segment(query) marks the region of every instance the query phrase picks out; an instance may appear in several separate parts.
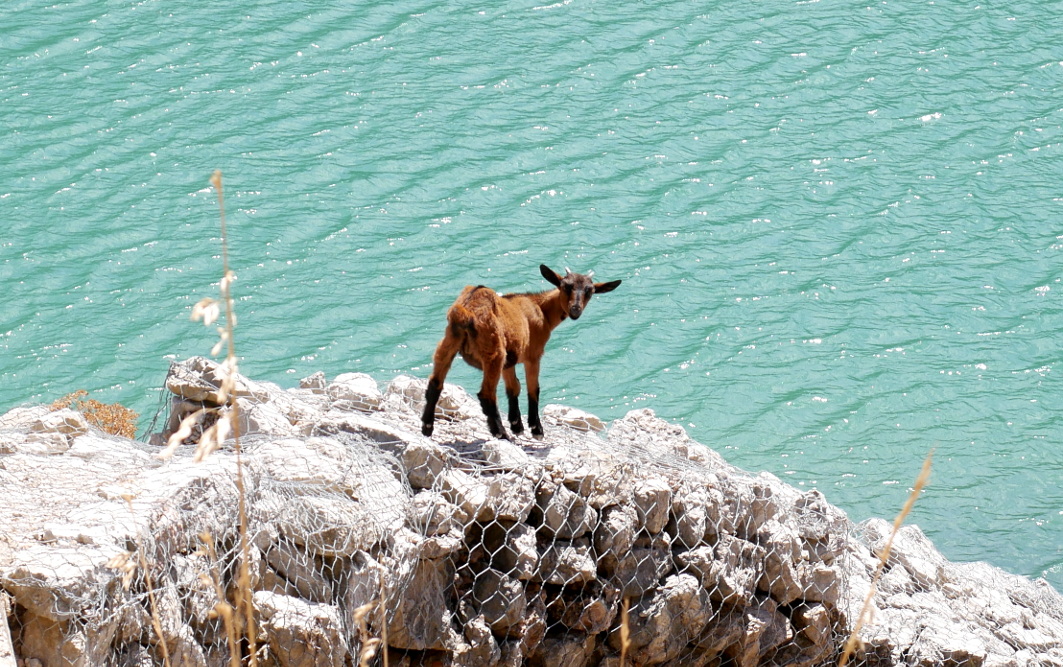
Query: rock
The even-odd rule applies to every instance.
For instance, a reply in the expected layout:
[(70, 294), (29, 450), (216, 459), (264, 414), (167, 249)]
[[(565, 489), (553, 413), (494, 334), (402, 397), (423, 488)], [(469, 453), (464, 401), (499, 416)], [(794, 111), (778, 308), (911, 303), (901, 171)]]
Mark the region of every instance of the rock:
[[(20, 453), (44, 455), (61, 454), (67, 450), (75, 438), (88, 434), (92, 428), (82, 414), (69, 408), (52, 410), (47, 406), (17, 407), (0, 416), (0, 453)], [(2, 429), (10, 429), (15, 432), (5, 434)], [(21, 435), (26, 432), (30, 435)]]
[(1, 573), (0, 582), (19, 604), (42, 618), (52, 622), (64, 622), (78, 618), (89, 608), (103, 605), (107, 588), (116, 580), (114, 572), (103, 566), (112, 558), (124, 552), (115, 545), (105, 549), (94, 545), (39, 544), (22, 551), (14, 564), (8, 563)]
[(494, 632), (504, 634), (511, 628), (519, 624), (524, 616), (527, 604), (523, 585), (516, 579), (500, 571), (489, 568), (476, 575), (472, 590), (472, 599), (476, 606), (477, 610)]
[[(492, 567), (520, 580), (529, 580), (538, 572), (539, 558), (535, 529), (523, 523), (492, 522), (484, 527), (479, 540)], [(474, 535), (470, 541), (475, 541)]]
[(477, 521), (508, 520), (522, 522), (528, 518), (535, 501), (535, 488), (532, 480), (515, 473), (503, 473), (499, 475), (488, 475), (478, 478), (460, 470), (450, 470), (442, 474), (440, 488), (445, 497)]
[[(856, 534), (851, 523), (818, 492), (802, 492), (769, 475), (744, 474), (649, 411), (632, 411), (601, 436), (571, 428), (554, 429), (543, 441), (487, 439), (478, 404), (455, 390), (442, 445), (419, 435), (423, 380), (397, 379), (370, 412), (351, 411), (373, 391), (366, 376), (341, 376), (331, 384), (321, 375), (288, 392), (271, 383), (238, 378), (237, 400), (249, 419), (240, 461), (226, 448), (195, 464), (184, 446), (163, 464), (147, 445), (99, 434), (41, 408), (21, 408), (0, 417), (0, 604), (12, 596), (11, 646), (23, 664), (146, 666), (161, 663), (164, 645), (173, 663), (219, 667), (228, 663), (227, 634), (215, 611), (218, 595), (235, 600), (241, 498), (247, 502), (249, 572), (262, 629), (262, 666), (356, 664), (365, 638), (387, 636), (392, 665), (618, 665), (618, 618), (622, 597), (631, 599), (632, 666), (716, 667), (720, 664), (812, 667), (830, 662), (855, 619), (877, 565), (873, 550), (887, 539), (889, 524), (871, 520)], [(1063, 665), (1063, 597), (1050, 587), (982, 564), (950, 564), (914, 526), (901, 531), (872, 601), (874, 616), (861, 633), (864, 664), (995, 665)], [(179, 390), (174, 416), (207, 406), (220, 381), (218, 364), (189, 360), (171, 384)], [(163, 630), (157, 637), (148, 610), (145, 582), (150, 573)]]
[(254, 594), (254, 607), (260, 618), (260, 627), (265, 639), (282, 667), (343, 667), (346, 663), (345, 657), (348, 653), (342, 613), (336, 606), (308, 603), (297, 598), (261, 591)]
[(288, 499), (268, 493), (255, 506), (254, 511), (257, 516), (270, 517), (284, 537), (302, 546), (311, 553), (324, 556), (343, 556), (370, 549), (382, 541), (387, 535), (387, 524), (380, 521), (365, 508), (339, 497), (324, 495), (300, 495)]
[(417, 595), (401, 596), (393, 607), (393, 612), (387, 620), (389, 645), (396, 648), (411, 650), (445, 650), (457, 646), (460, 640), (451, 626), (452, 612), (449, 606), (446, 593), (454, 574), (454, 566), (445, 559), (439, 560), (419, 560), (414, 563), (407, 590), (415, 591)]
[(400, 458), (404, 471), (411, 486), (415, 489), (433, 489), (442, 473), (455, 465), (455, 457), (451, 450), (442, 447), (427, 439), (420, 439), (409, 443), (401, 449)]
[[(182, 603), (174, 587), (164, 587), (154, 592), (156, 614), (161, 631), (161, 639), (165, 642), (168, 655), (172, 664), (193, 667), (206, 667), (206, 657), (203, 649), (196, 640), (191, 626), (183, 620), (184, 612)], [(157, 653), (161, 654), (161, 649), (156, 649)]]
[[(259, 434), (278, 436), (286, 436), (294, 434), (296, 430), (286, 416), (275, 404), (267, 402), (256, 402), (246, 399), (238, 398), (239, 432), (240, 437)], [(222, 415), (230, 417), (227, 410), (223, 409)]]
[[(461, 387), (448, 383), (444, 383), (444, 387), (437, 402), (435, 418), (447, 421), (461, 421), (482, 416), (482, 411), (477, 401), (468, 395)], [(427, 384), (426, 380), (399, 375), (387, 387), (386, 394), (400, 397), (410, 408), (418, 414), (424, 409), (424, 395)]]
[(595, 528), (593, 536), (594, 546), (599, 556), (607, 567), (615, 568), (617, 562), (628, 554), (634, 545), (638, 529), (638, 518), (635, 508), (630, 505), (613, 505), (603, 509), (601, 513), (601, 519)]
[(551, 449), (546, 458), (545, 465), (559, 473), (561, 482), (584, 498), (593, 507), (599, 510), (610, 505), (617, 504), (618, 500), (629, 498), (635, 477), (634, 464), (611, 455), (605, 451), (585, 450), (560, 446)]
[(538, 571), (534, 580), (552, 584), (567, 585), (585, 584), (595, 579), (597, 573), (595, 561), (592, 553), (589, 539), (583, 538), (571, 542), (556, 540), (550, 543), (540, 555)]
[(742, 667), (753, 667), (759, 664), (761, 655), (768, 653), (793, 637), (787, 618), (777, 610), (777, 605), (769, 598), (758, 598), (751, 601), (750, 605), (745, 608), (745, 627), (737, 642), (724, 651), (734, 659), (736, 665)]
[(34, 433), (28, 434), (0, 432), (0, 454), (12, 454), (17, 453), (41, 456), (63, 454), (70, 448), (71, 444), (67, 437), (60, 433)]
[(579, 431), (587, 431), (600, 432), (605, 429), (603, 422), (596, 416), (578, 409), (562, 405), (548, 404), (542, 410), (542, 419)]
[(325, 375), (322, 371), (317, 371), (309, 376), (300, 380), (299, 383), (299, 388), (307, 389), (316, 394), (326, 394), (327, 380)]
[(579, 589), (565, 589), (549, 603), (548, 612), (552, 621), (558, 622), (570, 629), (590, 635), (595, 635), (607, 631), (612, 625), (619, 611), (620, 590), (610, 584), (595, 581)]
[(326, 387), (325, 392), (331, 401), (334, 408), (345, 410), (359, 410), (367, 412), (381, 409), (383, 396), (379, 389), (375, 380), (369, 375), (362, 373), (345, 373), (338, 376)]
[(300, 597), (311, 602), (328, 604), (334, 602), (334, 592), (331, 582), (319, 574), (325, 569), (321, 560), (301, 549), (292, 542), (285, 540), (277, 540), (264, 553), (266, 562), (288, 582), (292, 585)]
[(709, 492), (704, 486), (692, 480), (684, 480), (672, 496), (671, 517), (669, 523), (669, 531), (675, 538), (673, 542), (676, 546), (690, 549), (701, 545), (705, 540), (709, 528), (707, 507), (710, 502)]
[(340, 435), (349, 434), (357, 436), (367, 442), (376, 443), (382, 446), (401, 446), (421, 438), (419, 434), (369, 417), (360, 413), (341, 411), (331, 411), (323, 416), (312, 428), (311, 433), (317, 435)]
[[(397, 584), (396, 579), (398, 573), (391, 571), (365, 551), (357, 551), (349, 558), (346, 580), (346, 589), (343, 593), (343, 608), (351, 614), (369, 604), (380, 605), (386, 591), (393, 588)], [(377, 618), (382, 618), (387, 610), (386, 605), (382, 608), (376, 607)], [(374, 621), (379, 628), (379, 621)]]
[[(221, 398), (220, 393), (223, 383), (230, 375), (228, 363), (218, 363), (204, 357), (192, 357), (184, 361), (172, 363), (166, 381), (166, 388), (172, 393), (187, 400), (201, 402), (216, 406), (226, 403)], [(259, 402), (267, 402), (272, 398), (268, 389), (237, 373), (234, 378), (233, 393), (234, 397), (251, 398)]]
[(16, 640), (27, 665), (31, 662), (41, 665), (69, 665), (73, 667), (92, 667), (101, 663), (106, 659), (110, 640), (114, 633), (114, 628), (110, 625), (100, 629), (101, 633), (96, 636), (68, 621), (57, 623), (54, 620), (28, 613), (21, 616), (21, 627), (16, 635)]
[[(901, 527), (894, 539), (891, 550), (890, 562), (900, 563), (922, 588), (932, 588), (946, 583), (944, 568), (947, 562), (917, 526), (906, 525)], [(869, 519), (860, 526), (873, 551), (877, 553), (883, 548), (892, 530), (892, 525), (881, 519)]]
[[(670, 575), (650, 598), (638, 602), (632, 606), (628, 616), (629, 622), (632, 661), (636, 664), (660, 664), (676, 658), (690, 642), (697, 638), (713, 616), (712, 605), (707, 593), (696, 578), (686, 574)], [(620, 636), (618, 631), (610, 634), (610, 645), (617, 651), (620, 647)]]
[(592, 664), (591, 660), (594, 652), (595, 644), (594, 637), (574, 633), (574, 634), (559, 638), (544, 638), (541, 653), (541, 663), (543, 667), (587, 667)]
[(763, 572), (758, 584), (760, 589), (769, 593), (779, 604), (788, 604), (800, 598), (806, 588), (799, 582), (797, 567), (802, 555), (797, 533), (773, 518), (764, 522), (759, 529), (757, 542), (764, 551)]
[(437, 492), (429, 491), (420, 491), (414, 495), (410, 510), (410, 525), (424, 535), (430, 537), (445, 534), (455, 528), (460, 529), (468, 518), (467, 514), (463, 512), (455, 505), (447, 501), (443, 495)]
[(527, 453), (518, 446), (507, 440), (499, 439), (491, 439), (484, 442), (481, 447), (481, 453), (486, 464), (493, 468), (505, 471), (527, 471), (536, 467)]
[(638, 481), (634, 486), (634, 504), (640, 523), (646, 531), (652, 534), (660, 533), (667, 525), (671, 508), (671, 487), (665, 479), (658, 477), (649, 477)]
[(620, 558), (612, 569), (609, 581), (618, 587), (623, 597), (638, 597), (655, 588), (663, 577), (673, 569), (669, 538), (665, 532), (651, 537), (638, 538), (630, 551)]
[(698, 574), (714, 600), (727, 603), (738, 604), (750, 598), (761, 576), (761, 570), (765, 557), (763, 548), (739, 538), (722, 535), (714, 550), (715, 560), (698, 570)]
[(459, 642), (453, 651), (453, 664), (457, 667), (493, 667), (500, 662), (502, 654), (497, 642), (492, 633), (488, 623), (481, 615), (467, 620), (464, 624), (464, 642)]
[(571, 539), (583, 536), (598, 522), (598, 514), (585, 500), (562, 484), (542, 484), (536, 494), (536, 503), (541, 514), (543, 527), (554, 535), (562, 539)]

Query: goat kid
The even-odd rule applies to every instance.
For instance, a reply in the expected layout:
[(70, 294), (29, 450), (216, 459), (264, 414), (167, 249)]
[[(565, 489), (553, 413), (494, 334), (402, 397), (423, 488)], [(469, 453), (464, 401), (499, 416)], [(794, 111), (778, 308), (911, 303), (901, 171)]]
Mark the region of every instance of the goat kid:
[(592, 282), (593, 271), (585, 275), (566, 270), (564, 277), (541, 264), (541, 275), (556, 288), (545, 292), (500, 295), (485, 286), (466, 286), (447, 313), (448, 327), (433, 356), (433, 369), (426, 392), (426, 404), (422, 419), (422, 433), (428, 437), (433, 433), (436, 405), (454, 357), (459, 353), (466, 362), (484, 373), (478, 397), (492, 435), (497, 438), (509, 439), (502, 422), (497, 405), (497, 388), (499, 377), (503, 378), (508, 402), (508, 419), (514, 435), (524, 431), (518, 403), (520, 384), (515, 371), (515, 364), (524, 364), (528, 395), (528, 421), (532, 434), (537, 438), (544, 436), (538, 408), (540, 361), (551, 333), (565, 318), (578, 319), (593, 295), (611, 292), (621, 284), (621, 280), (599, 283)]

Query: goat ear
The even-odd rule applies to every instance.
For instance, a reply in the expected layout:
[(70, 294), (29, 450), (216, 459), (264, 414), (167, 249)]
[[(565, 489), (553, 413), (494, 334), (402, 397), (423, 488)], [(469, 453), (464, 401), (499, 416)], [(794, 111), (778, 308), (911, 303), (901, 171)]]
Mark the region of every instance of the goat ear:
[(600, 294), (610, 292), (616, 289), (621, 284), (622, 280), (617, 280), (613, 281), (600, 283), (595, 283), (594, 286), (595, 294)]
[(542, 275), (547, 281), (555, 286), (560, 286), (561, 278), (559, 275), (544, 264), (540, 264), (540, 270)]

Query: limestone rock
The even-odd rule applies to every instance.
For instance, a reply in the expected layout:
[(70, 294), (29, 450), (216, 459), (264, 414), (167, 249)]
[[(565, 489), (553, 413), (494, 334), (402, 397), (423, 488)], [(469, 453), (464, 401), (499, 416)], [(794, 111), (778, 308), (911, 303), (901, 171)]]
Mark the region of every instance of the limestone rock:
[[(187, 400), (203, 402), (216, 406), (224, 404), (219, 393), (223, 383), (230, 375), (228, 366), (203, 357), (196, 356), (181, 362), (172, 363), (166, 381), (166, 387), (170, 392)], [(267, 389), (237, 373), (235, 377), (233, 394), (237, 397), (249, 397), (261, 402), (268, 402), (271, 397)]]
[(326, 394), (327, 380), (325, 375), (322, 371), (318, 371), (305, 378), (302, 378), (299, 382), (299, 388), (307, 389), (316, 394)]
[[(459, 421), (482, 416), (482, 412), (477, 401), (468, 395), (461, 387), (448, 383), (444, 383), (444, 387), (437, 402), (436, 411), (436, 418), (448, 421)], [(412, 409), (419, 414), (424, 409), (425, 393), (427, 380), (401, 375), (393, 379), (387, 388), (386, 394), (398, 396)]]
[(595, 645), (594, 637), (580, 634), (573, 634), (559, 638), (547, 638), (543, 640), (543, 645), (541, 650), (542, 662), (543, 667), (590, 667)]
[(562, 539), (571, 539), (583, 536), (598, 523), (598, 514), (585, 500), (562, 484), (543, 484), (536, 493), (536, 501), (538, 509), (542, 516), (542, 526), (554, 535)]
[(265, 494), (253, 509), (257, 516), (272, 517), (280, 532), (285, 538), (302, 546), (311, 553), (324, 556), (343, 556), (370, 549), (385, 539), (387, 525), (361, 506), (337, 497), (326, 495), (301, 495), (286, 499), (275, 494)]
[(671, 507), (672, 489), (665, 479), (658, 477), (648, 477), (637, 482), (634, 486), (634, 504), (641, 524), (647, 532), (653, 534), (660, 533), (667, 525)]
[(519, 624), (523, 618), (527, 605), (524, 588), (520, 581), (499, 570), (489, 568), (477, 574), (472, 590), (472, 599), (479, 613), (495, 633), (506, 633), (510, 628)]
[(579, 431), (586, 431), (601, 432), (606, 428), (603, 422), (596, 416), (581, 410), (571, 407), (553, 404), (547, 404), (542, 411), (542, 419)]
[(582, 538), (571, 542), (559, 540), (550, 543), (541, 553), (536, 579), (550, 584), (571, 585), (585, 584), (595, 579), (597, 573), (589, 539)]
[[(685, 647), (698, 636), (712, 618), (713, 612), (711, 602), (706, 591), (693, 576), (686, 574), (671, 575), (649, 599), (645, 599), (632, 606), (629, 616), (631, 654), (634, 664), (660, 664), (676, 658)], [(619, 632), (614, 632), (610, 637), (610, 645), (619, 650)]]
[(337, 606), (308, 603), (297, 598), (261, 591), (254, 594), (255, 611), (260, 615), (260, 626), (265, 639), (282, 667), (343, 667), (348, 650), (342, 615)]
[(638, 538), (631, 550), (621, 557), (611, 569), (610, 582), (619, 588), (623, 597), (638, 597), (655, 588), (664, 576), (673, 570), (673, 562), (670, 547), (669, 537), (665, 532), (658, 535)]
[(593, 538), (596, 551), (607, 567), (614, 567), (617, 562), (628, 554), (634, 545), (638, 531), (638, 518), (635, 508), (630, 505), (613, 505), (602, 509), (601, 518), (594, 531)]
[(397, 601), (392, 614), (387, 620), (389, 645), (400, 649), (417, 650), (445, 650), (457, 646), (461, 640), (451, 626), (453, 613), (448, 604), (446, 594), (454, 573), (454, 565), (445, 560), (420, 560), (415, 562), (407, 585), (416, 595), (403, 596)]
[(484, 527), (479, 542), (489, 557), (491, 566), (519, 580), (529, 580), (537, 573), (539, 564), (539, 556), (535, 529), (523, 523), (492, 522)]
[(694, 548), (703, 543), (709, 530), (707, 508), (710, 503), (710, 495), (708, 489), (694, 480), (683, 480), (672, 497), (671, 517), (669, 523), (669, 531), (675, 539), (674, 543), (677, 547)]
[(453, 452), (427, 439), (416, 439), (402, 447), (399, 455), (404, 471), (411, 486), (416, 489), (432, 489), (445, 471), (455, 466), (456, 462)]
[(447, 499), (478, 521), (490, 521), (494, 519), (517, 521), (521, 522), (527, 519), (534, 505), (535, 491), (533, 481), (517, 473), (505, 473), (477, 478), (460, 470), (449, 470), (441, 476), (441, 491)]
[[(196, 464), (185, 446), (163, 463), (149, 446), (84, 430), (66, 416), (41, 408), (21, 408), (0, 417), (0, 599), (10, 594), (14, 607), (12, 646), (26, 667), (60, 664), (141, 667), (159, 663), (164, 646), (175, 664), (220, 667), (227, 663), (226, 632), (213, 610), (219, 594), (234, 600), (234, 577), (241, 557), (238, 508), (245, 499), (249, 526), (248, 563), (261, 627), (263, 667), (357, 664), (362, 641), (357, 620), (374, 639), (387, 634), (392, 664), (619, 666), (617, 629), (622, 598), (631, 598), (632, 665), (814, 667), (831, 661), (858, 613), (877, 564), (873, 551), (888, 537), (889, 524), (871, 520), (859, 531), (817, 491), (802, 492), (767, 474), (744, 474), (648, 410), (632, 411), (602, 435), (570, 428), (552, 428), (541, 441), (488, 439), (476, 401), (455, 388), (441, 411), (444, 444), (420, 436), (419, 400), (423, 406), (424, 380), (396, 379), (370, 412), (369, 378), (347, 375), (329, 384), (321, 374), (290, 390), (238, 377), (236, 397), (248, 420), (240, 461), (225, 448)], [(950, 564), (914, 526), (902, 529), (878, 588), (858, 659), (869, 665), (1063, 665), (1063, 597), (1049, 587), (983, 564)], [(226, 369), (195, 358), (179, 364), (169, 383), (178, 396), (172, 417), (212, 404)], [(149, 573), (163, 628), (157, 637), (145, 601)]]
[(345, 373), (336, 377), (325, 389), (326, 394), (332, 402), (333, 407), (345, 410), (375, 411), (381, 408), (383, 396), (379, 389), (375, 380), (367, 374), (361, 373)]

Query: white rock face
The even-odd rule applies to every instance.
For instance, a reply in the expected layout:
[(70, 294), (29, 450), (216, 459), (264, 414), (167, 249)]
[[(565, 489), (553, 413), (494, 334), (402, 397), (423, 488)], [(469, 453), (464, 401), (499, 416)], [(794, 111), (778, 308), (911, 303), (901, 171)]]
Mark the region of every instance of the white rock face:
[[(158, 448), (97, 433), (76, 412), (26, 406), (0, 416), (0, 616), (6, 616), (10, 639), (0, 631), (0, 665), (161, 665), (164, 644), (173, 665), (228, 665), (228, 633), (217, 617), (218, 593), (235, 600), (238, 566), (246, 553), (263, 667), (357, 665), (365, 654), (391, 648), (391, 664), (618, 666), (625, 612), (629, 665), (836, 665), (838, 652), (858, 614), (891, 526), (879, 519), (855, 527), (819, 493), (792, 488), (770, 475), (744, 473), (648, 410), (634, 411), (599, 431), (592, 416), (562, 407), (545, 410), (546, 438), (492, 439), (477, 403), (458, 387), (446, 387), (435, 440), (419, 435), (424, 380), (400, 376), (381, 393), (369, 376), (313, 374), (291, 390), (237, 376), (236, 399), (245, 419), (239, 458), (231, 441), (200, 465), (190, 461), (190, 444), (165, 463), (154, 456)], [(914, 525), (901, 530), (878, 588), (858, 659), (880, 665), (1063, 665), (1063, 597), (1044, 582), (1010, 575), (983, 563), (950, 564)], [(206, 359), (176, 363), (167, 382), (179, 413), (216, 401), (223, 370)], [(247, 518), (246, 551), (241, 548), (240, 512)]]

